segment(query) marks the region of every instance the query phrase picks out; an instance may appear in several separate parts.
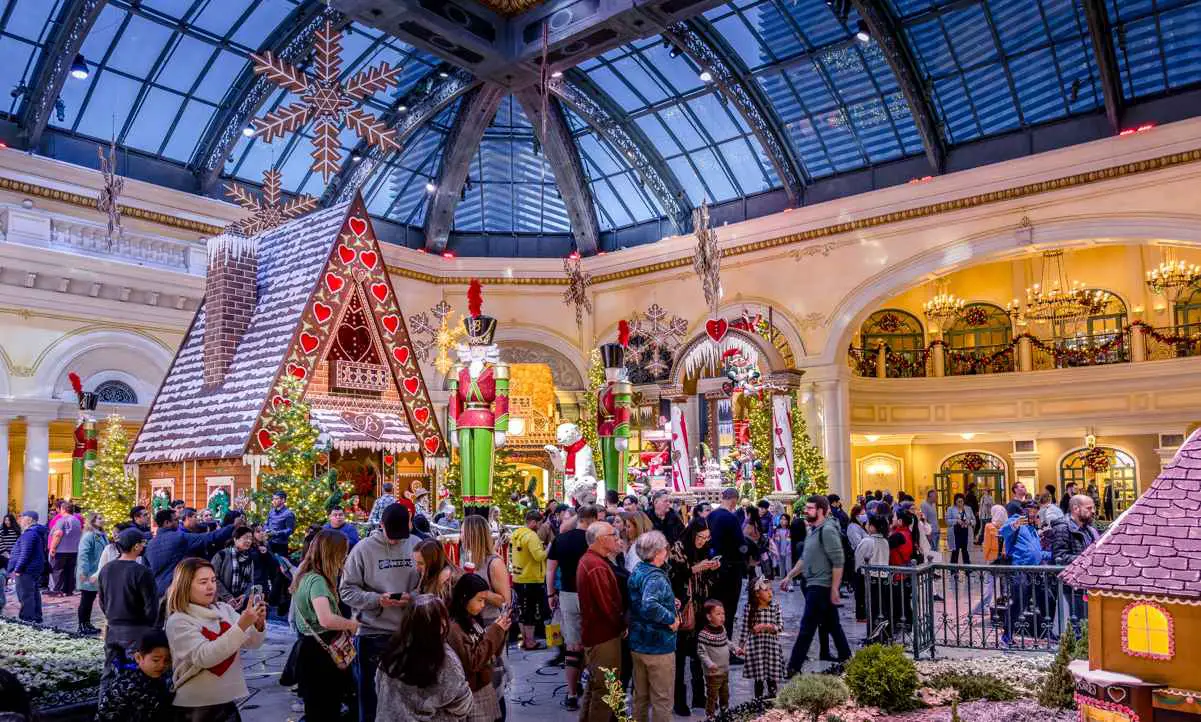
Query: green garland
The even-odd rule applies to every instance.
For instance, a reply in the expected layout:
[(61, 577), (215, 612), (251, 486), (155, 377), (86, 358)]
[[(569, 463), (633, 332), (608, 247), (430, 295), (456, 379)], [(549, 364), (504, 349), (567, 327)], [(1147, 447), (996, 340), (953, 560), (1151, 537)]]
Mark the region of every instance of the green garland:
[(804, 497), (811, 494), (825, 494), (828, 487), (828, 473), (824, 459), (819, 449), (813, 444), (808, 431), (804, 413), (799, 403), (794, 403), (791, 409), (793, 454), (794, 460), (794, 476), (797, 495)]
[(598, 393), (605, 383), (604, 366), (598, 349), (593, 349), (589, 358), (588, 381), (587, 391), (580, 407), (580, 419), (578, 425), (581, 432), (588, 442), (593, 454), (593, 460), (600, 489), (603, 488), (604, 473), (602, 456), (597, 431), (597, 417)]

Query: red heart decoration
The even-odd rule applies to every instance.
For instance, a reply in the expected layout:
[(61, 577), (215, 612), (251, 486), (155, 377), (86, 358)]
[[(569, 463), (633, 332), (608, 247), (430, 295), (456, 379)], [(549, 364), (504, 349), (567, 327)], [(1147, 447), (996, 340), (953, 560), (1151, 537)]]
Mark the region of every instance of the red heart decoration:
[(706, 322), (705, 327), (706, 334), (715, 342), (719, 342), (723, 339), (727, 332), (729, 327), (728, 321), (722, 317), (718, 319), (711, 319)]
[(332, 313), (332, 307), (321, 302), (314, 302), (314, 314), (318, 322), (323, 323), (331, 317)]
[(306, 353), (312, 353), (319, 345), (319, 338), (307, 332), (302, 332), (299, 339), (302, 350)]
[(366, 268), (371, 269), (375, 267), (378, 257), (375, 251), (365, 250), (359, 252), (359, 260)]
[(394, 457), (390, 454), (383, 457), (385, 465), (390, 466), (394, 463)]
[(281, 406), (290, 407), (292, 401), (280, 395), (275, 395), (272, 399), (272, 406), (276, 409), (280, 408)]
[(390, 314), (381, 318), (382, 323), (389, 333), (395, 333), (399, 326), (399, 320), (398, 316)]
[(257, 434), (257, 440), (261, 449), (265, 451), (271, 448), (275, 443), (271, 436), (270, 432), (265, 429), (260, 429)]
[(327, 272), (325, 276), (325, 283), (330, 292), (336, 293), (338, 291), (342, 288), (345, 282), (341, 277), (331, 272)]
[(338, 246), (338, 253), (341, 260), (344, 264), (349, 264), (356, 258), (356, 252), (352, 249), (344, 245)]
[(403, 388), (410, 394), (415, 394), (419, 387), (419, 380), (415, 377), (408, 377), (403, 380)]
[(288, 373), (295, 378), (301, 380), (305, 379), (307, 375), (305, 368), (294, 363), (290, 363), (287, 369)]
[(367, 223), (364, 219), (356, 217), (351, 217), (348, 224), (352, 232), (357, 236), (363, 236), (367, 229)]
[(429, 437), (424, 440), (424, 446), (426, 450), (430, 453), (434, 453), (438, 450), (439, 446), (439, 440), (435, 437)]
[(402, 365), (406, 363), (410, 355), (408, 347), (398, 347), (393, 349), (393, 357)]
[(428, 407), (420, 407), (414, 410), (414, 417), (420, 424), (424, 424), (428, 421), (430, 413)]
[(370, 288), (372, 294), (381, 302), (386, 300), (388, 293), (388, 284), (380, 282), (382, 283), (378, 283), (372, 284)]

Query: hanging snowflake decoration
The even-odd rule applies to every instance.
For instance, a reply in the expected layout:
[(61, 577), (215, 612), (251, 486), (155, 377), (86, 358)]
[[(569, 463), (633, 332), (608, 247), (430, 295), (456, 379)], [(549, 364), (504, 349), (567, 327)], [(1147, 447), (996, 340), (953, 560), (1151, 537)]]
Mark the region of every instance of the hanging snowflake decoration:
[(249, 189), (239, 183), (229, 183), (225, 185), (226, 195), (251, 213), (248, 217), (228, 225), (226, 231), (245, 236), (252, 236), (275, 228), (292, 219), (309, 212), (317, 207), (319, 200), (307, 194), (281, 203), (281, 172), (275, 169), (267, 169), (263, 175), (263, 183), (261, 196), (256, 198)]
[(253, 119), (253, 130), (267, 142), (285, 134), (298, 131), (313, 120), (313, 172), (321, 173), (325, 183), (338, 172), (342, 155), (339, 139), (339, 129), (343, 122), (368, 145), (398, 152), (402, 147), (396, 139), (396, 131), (374, 116), (359, 109), (350, 109), (358, 102), (373, 94), (399, 84), (401, 68), (385, 63), (359, 72), (342, 83), (339, 79), (342, 64), (341, 57), (340, 31), (335, 29), (332, 22), (328, 21), (315, 35), (314, 64), (316, 76), (310, 76), (297, 67), (283, 61), (269, 51), (251, 55), (255, 73), (263, 75), (273, 83), (299, 96), (302, 101), (269, 112), (262, 118)]
[(643, 316), (635, 315), (632, 323), (631, 348), (635, 353), (633, 364), (643, 369), (653, 379), (661, 378), (669, 369), (670, 361), (683, 342), (688, 330), (688, 322), (679, 316), (670, 315), (657, 303), (651, 305)]
[(102, 176), (103, 184), (97, 199), (97, 209), (107, 217), (106, 238), (109, 250), (111, 250), (114, 239), (122, 234), (121, 217), (119, 198), (123, 189), (124, 179), (115, 174), (116, 156), (115, 140), (111, 140), (107, 157), (101, 148), (97, 148)]
[(717, 232), (711, 228), (707, 202), (703, 200), (700, 206), (693, 211), (693, 219), (697, 244), (693, 264), (695, 271), (701, 280), (704, 297), (713, 317), (716, 317), (721, 294), (720, 283), (720, 263), (722, 254), (717, 242)]
[(563, 259), (563, 267), (568, 280), (568, 287), (563, 296), (564, 302), (574, 306), (577, 327), (581, 327), (585, 310), (590, 316), (594, 310), (587, 291), (592, 281), (592, 275), (582, 272), (582, 260), (576, 252)]

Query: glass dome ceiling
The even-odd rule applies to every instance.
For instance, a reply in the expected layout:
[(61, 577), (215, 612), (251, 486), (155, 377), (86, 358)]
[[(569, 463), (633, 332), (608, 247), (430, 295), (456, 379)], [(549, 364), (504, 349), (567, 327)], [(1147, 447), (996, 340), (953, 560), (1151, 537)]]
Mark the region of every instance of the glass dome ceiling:
[[(1201, 0), (734, 0), (687, 19), (687, 27), (708, 44), (708, 61), (667, 33), (630, 41), (568, 68), (560, 81), (587, 97), (587, 108), (563, 95), (549, 119), (561, 118), (571, 157), (568, 163), (543, 147), (541, 131), (517, 93), (504, 95), (471, 153), (451, 219), (447, 248), (465, 255), (563, 255), (580, 242), (572, 208), (587, 208), (595, 224), (595, 251), (640, 244), (678, 231), (688, 209), (707, 199), (719, 221), (744, 218), (1110, 134), (1097, 119), (1119, 107), (1124, 119), (1164, 121), (1201, 113)], [(265, 169), (280, 168), (286, 190), (333, 199), (368, 151), (346, 127), (339, 136), (347, 166), (333, 184), (310, 171), (310, 127), (270, 143), (243, 134), (236, 111), (253, 82), (249, 54), (283, 47), (298, 26), (322, 10), (317, 0), (0, 0), (0, 81), (11, 93), (0, 113), (0, 136), (10, 145), (94, 166), (95, 144), (113, 139), (128, 152), (124, 174), (190, 191), (220, 195), (220, 176), (258, 183)], [(432, 110), (405, 130), (402, 151), (375, 158), (360, 187), (386, 238), (412, 246), (425, 245), (431, 206), (448, 173), (446, 149), (474, 95), (462, 92), (432, 104), (444, 79), (464, 73), (445, 59), (371, 27), (349, 21), (342, 42), (343, 78), (384, 61), (402, 67), (399, 85), (360, 101), (364, 110), (398, 124), (424, 102)], [(91, 71), (83, 80), (66, 76), (60, 55), (84, 55)], [(272, 88), (258, 105), (256, 116), (298, 100), (285, 91)], [(99, 8), (74, 45), (68, 28), (93, 7)], [(1107, 36), (1107, 46), (1093, 47), (1089, 11)], [(891, 28), (887, 43), (864, 31), (875, 27)], [(1027, 138), (1021, 150), (1001, 139), (1017, 135)], [(42, 96), (44, 87), (62, 88), (50, 104)], [(868, 8), (879, 17), (860, 17), (856, 8)]]

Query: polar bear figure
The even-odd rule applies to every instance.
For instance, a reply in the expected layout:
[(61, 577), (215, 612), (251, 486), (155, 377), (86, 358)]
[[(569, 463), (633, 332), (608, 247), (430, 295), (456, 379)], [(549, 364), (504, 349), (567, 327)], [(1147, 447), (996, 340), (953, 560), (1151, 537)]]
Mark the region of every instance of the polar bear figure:
[(596, 472), (591, 448), (577, 425), (566, 421), (558, 426), (556, 432), (557, 445), (545, 445), (545, 449), (549, 454), (555, 470), (563, 473), (565, 492), (570, 499), (573, 495), (572, 490), (586, 479), (591, 479), (593, 497), (596, 492)]

